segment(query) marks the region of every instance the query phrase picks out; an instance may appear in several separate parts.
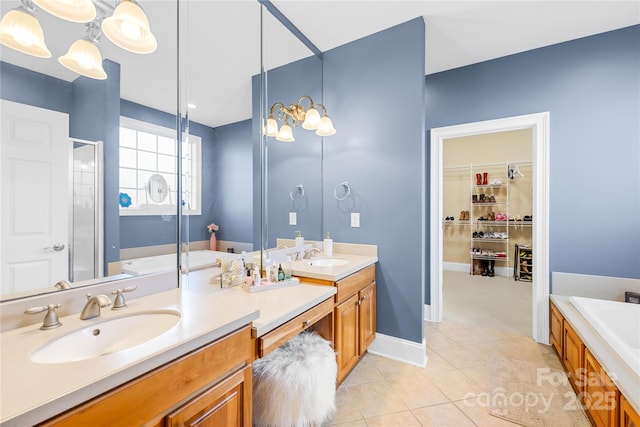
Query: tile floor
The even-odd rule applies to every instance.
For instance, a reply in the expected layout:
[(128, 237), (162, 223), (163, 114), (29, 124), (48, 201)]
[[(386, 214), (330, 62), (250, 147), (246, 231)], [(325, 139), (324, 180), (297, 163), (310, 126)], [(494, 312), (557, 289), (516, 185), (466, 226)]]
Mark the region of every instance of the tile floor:
[[(470, 315), (466, 322), (458, 316), (455, 321), (447, 319), (445, 304), (445, 320), (441, 323), (424, 322), (428, 361), (425, 369), (371, 354), (367, 354), (339, 387), (336, 394), (337, 412), (327, 425), (338, 426), (383, 426), (387, 427), (436, 426), (513, 426), (518, 425), (490, 415), (488, 405), (481, 399), (490, 393), (488, 361), (492, 355), (512, 360), (521, 360), (543, 368), (548, 367), (553, 372), (562, 372), (562, 367), (552, 347), (535, 343), (531, 338), (500, 328), (481, 326), (474, 322), (474, 316)], [(557, 389), (562, 394), (566, 393), (566, 389)], [(555, 393), (551, 387), (546, 393)]]

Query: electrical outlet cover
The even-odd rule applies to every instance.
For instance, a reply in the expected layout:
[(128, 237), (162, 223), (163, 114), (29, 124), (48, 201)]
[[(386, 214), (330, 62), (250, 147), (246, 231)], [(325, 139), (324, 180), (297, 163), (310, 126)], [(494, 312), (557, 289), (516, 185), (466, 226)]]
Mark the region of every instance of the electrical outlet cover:
[(297, 225), (297, 213), (295, 212), (289, 212), (289, 225)]
[(358, 213), (351, 213), (351, 227), (360, 227), (360, 214)]

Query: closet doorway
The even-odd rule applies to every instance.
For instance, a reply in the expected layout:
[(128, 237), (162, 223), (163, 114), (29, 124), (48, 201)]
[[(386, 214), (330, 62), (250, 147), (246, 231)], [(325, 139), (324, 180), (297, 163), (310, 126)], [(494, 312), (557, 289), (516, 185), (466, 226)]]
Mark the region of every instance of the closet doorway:
[[(548, 112), (531, 115), (431, 129), (431, 251), (430, 304), (427, 319), (437, 322), (443, 321), (443, 300), (444, 268), (446, 264), (447, 287), (451, 300), (461, 296), (460, 303), (472, 308), (474, 288), (488, 310), (500, 310), (500, 300), (517, 300), (526, 313), (522, 320), (530, 322), (531, 327), (520, 325), (520, 330), (542, 343), (548, 343), (548, 169)], [(448, 314), (455, 316), (455, 309)], [(532, 279), (530, 283), (521, 280)]]

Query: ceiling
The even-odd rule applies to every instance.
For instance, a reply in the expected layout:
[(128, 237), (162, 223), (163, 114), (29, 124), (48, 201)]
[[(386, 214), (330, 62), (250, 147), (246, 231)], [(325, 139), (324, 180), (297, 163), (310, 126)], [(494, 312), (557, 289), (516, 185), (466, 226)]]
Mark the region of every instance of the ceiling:
[[(426, 23), (426, 75), (640, 23), (640, 1), (362, 1), (272, 0), (273, 4), (322, 52), (423, 15)], [(260, 7), (256, 0), (229, 1), (207, 0), (180, 1), (181, 75), (188, 75), (187, 83), (181, 88), (182, 103), (191, 102), (198, 107), (189, 111), (192, 120), (214, 127), (251, 118), (251, 77), (260, 72)], [(177, 103), (177, 7), (175, 2), (164, 0), (138, 0), (147, 14), (160, 48), (151, 55), (137, 55), (123, 51), (103, 37), (99, 44), (103, 57), (121, 64), (121, 97), (168, 112), (175, 112)], [(0, 59), (69, 81), (78, 76), (59, 65), (57, 60), (74, 40), (84, 36), (84, 25), (66, 22), (39, 10), (36, 15), (41, 22), (52, 57), (48, 59), (32, 58), (0, 46)], [(268, 69), (311, 55), (310, 51), (266, 11), (263, 15), (264, 67)], [(20, 3), (12, 0), (1, 0), (0, 5), (2, 15)], [(102, 0), (103, 3), (115, 5), (115, 0)]]

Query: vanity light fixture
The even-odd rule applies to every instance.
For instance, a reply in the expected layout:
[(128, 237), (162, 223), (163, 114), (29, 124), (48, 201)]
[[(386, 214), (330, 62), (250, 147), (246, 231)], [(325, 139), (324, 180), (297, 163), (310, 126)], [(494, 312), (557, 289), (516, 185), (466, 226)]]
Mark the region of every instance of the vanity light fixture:
[(122, 0), (115, 9), (112, 16), (105, 19), (102, 23), (102, 30), (109, 40), (121, 48), (134, 53), (146, 54), (154, 52), (157, 48), (157, 40), (151, 32), (148, 19), (141, 7), (134, 0)]
[(58, 58), (59, 62), (68, 69), (84, 76), (99, 80), (105, 80), (107, 75), (102, 66), (102, 57), (100, 51), (96, 45), (101, 35), (100, 24), (94, 20), (87, 24), (87, 34), (86, 38), (76, 40), (71, 46), (66, 54)]
[[(307, 95), (303, 95), (296, 104), (290, 104), (288, 108), (282, 102), (276, 102), (271, 106), (269, 116), (266, 123), (265, 130), (266, 136), (275, 137), (278, 141), (287, 142), (295, 142), (292, 129), (288, 122), (291, 117), (294, 127), (302, 126), (302, 128), (309, 130), (315, 130), (317, 135), (322, 136), (330, 136), (335, 134), (336, 132), (323, 104), (315, 104), (311, 97)], [(310, 105), (306, 111), (302, 103), (305, 99), (309, 101)], [(284, 124), (278, 129), (278, 123), (274, 115), (277, 111), (277, 118)], [(317, 107), (321, 107), (323, 111), (322, 118)]]
[(0, 22), (0, 43), (6, 46), (22, 53), (41, 58), (51, 58), (51, 53), (45, 43), (43, 31), (41, 26), (38, 20), (35, 16), (36, 7), (32, 0), (22, 0), (21, 5), (7, 12)]
[(57, 17), (71, 22), (82, 23), (86, 23), (92, 21), (96, 16), (96, 10), (95, 6), (91, 0), (32, 0), (36, 5), (47, 12)]

